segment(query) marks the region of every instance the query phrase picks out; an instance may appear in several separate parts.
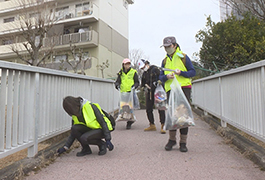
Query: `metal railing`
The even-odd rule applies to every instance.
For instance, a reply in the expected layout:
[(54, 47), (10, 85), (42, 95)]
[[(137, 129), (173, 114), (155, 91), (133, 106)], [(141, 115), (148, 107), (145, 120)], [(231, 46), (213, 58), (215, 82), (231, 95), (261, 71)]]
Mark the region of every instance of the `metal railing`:
[(71, 43), (69, 42), (74, 43), (87, 42), (92, 40), (92, 31), (85, 31), (87, 32), (78, 33), (74, 33), (66, 34), (50, 38), (44, 38), (44, 47), (51, 47), (51, 45), (59, 46), (60, 45), (68, 45)]
[(194, 81), (192, 88), (192, 104), (217, 117), (221, 120), (221, 124), (225, 127), (228, 123), (237, 128), (255, 137), (264, 142), (265, 142), (265, 60), (258, 62), (211, 76)]
[(114, 112), (118, 107), (119, 94), (115, 89), (112, 80), (97, 78), (44, 68), (30, 66), (2, 61), (0, 61), (1, 84), (0, 89), (0, 159), (23, 149), (28, 148), (28, 157), (33, 157), (38, 151), (38, 143), (60, 134), (69, 130), (71, 126), (71, 118), (64, 111), (62, 107), (62, 101), (64, 97), (69, 95), (74, 96), (81, 96), (89, 100), (89, 101), (99, 103), (103, 109), (109, 112)]

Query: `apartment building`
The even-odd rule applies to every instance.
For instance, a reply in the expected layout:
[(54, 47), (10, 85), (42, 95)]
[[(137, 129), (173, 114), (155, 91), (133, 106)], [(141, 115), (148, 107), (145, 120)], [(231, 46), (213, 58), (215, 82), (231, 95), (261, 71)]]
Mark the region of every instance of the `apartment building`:
[[(220, 15), (221, 20), (225, 20), (226, 18), (232, 14), (238, 18), (243, 18), (243, 14), (246, 12), (254, 13), (257, 17), (262, 17), (264, 13), (263, 7), (262, 9), (258, 3), (258, 2), (246, 0), (233, 0), (231, 3), (231, 0), (219, 0), (220, 8)], [(247, 8), (245, 7), (249, 7), (249, 9)]]
[[(81, 63), (78, 68), (78, 73), (82, 68), (86, 75), (98, 77), (102, 77), (102, 72), (98, 66), (101, 65), (108, 60), (110, 66), (104, 70), (104, 78), (113, 78), (121, 67), (121, 63), (124, 58), (128, 57), (129, 50), (128, 39), (129, 30), (128, 21), (128, 6), (135, 2), (132, 0), (41, 0), (50, 5), (50, 12), (54, 14), (55, 18), (54, 24), (52, 30), (53, 35), (56, 31), (56, 36), (49, 36), (47, 33), (43, 42), (43, 47), (48, 46), (49, 42), (54, 42), (53, 53), (43, 66), (50, 68), (71, 70), (70, 66), (65, 63), (66, 59), (74, 61), (75, 59), (74, 55), (71, 55), (70, 44), (78, 49), (82, 53), (82, 57), (85, 63)], [(21, 17), (18, 10), (21, 6), (22, 0), (0, 0), (0, 59), (2, 60), (23, 63), (11, 49), (12, 45), (21, 43), (21, 39), (16, 38), (16, 33), (20, 33), (19, 28)], [(32, 8), (29, 8), (27, 13), (30, 18), (34, 17), (34, 13)], [(29, 7), (34, 5), (27, 5)]]

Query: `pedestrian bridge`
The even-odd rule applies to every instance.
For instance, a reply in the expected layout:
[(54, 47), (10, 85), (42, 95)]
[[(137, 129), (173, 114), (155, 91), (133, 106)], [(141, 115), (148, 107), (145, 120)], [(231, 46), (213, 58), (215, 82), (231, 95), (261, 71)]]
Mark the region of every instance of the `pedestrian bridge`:
[[(26, 148), (28, 149), (28, 157), (34, 157), (37, 153), (39, 143), (69, 130), (71, 126), (71, 120), (63, 110), (61, 105), (63, 97), (68, 95), (77, 96), (81, 96), (93, 102), (97, 102), (105, 109), (109, 112), (114, 112), (118, 107), (118, 92), (114, 89), (113, 81), (104, 79), (91, 77), (43, 68), (29, 66), (0, 61), (1, 77), (0, 102), (0, 158), (2, 158)], [(265, 61), (261, 61), (249, 65), (194, 81), (192, 92), (192, 103), (195, 108), (202, 109), (205, 114), (209, 113), (219, 119), (223, 127), (230, 125), (264, 142), (265, 140)], [(163, 171), (167, 161), (152, 161), (153, 158), (158, 159), (163, 157), (165, 153), (163, 147), (168, 139), (167, 135), (147, 133), (142, 133), (144, 126), (148, 125), (145, 113), (141, 110), (136, 112), (136, 115), (139, 119), (135, 124), (132, 131), (125, 131), (121, 123), (118, 124), (118, 127), (113, 134), (114, 137), (115, 151), (107, 153), (110, 155), (122, 151), (117, 157), (112, 166), (105, 167), (109, 172), (113, 165), (115, 170), (125, 168), (126, 162), (124, 158), (129, 161), (137, 155), (147, 156), (150, 162), (150, 168), (158, 164), (155, 175), (160, 168)], [(198, 122), (196, 121), (196, 126), (191, 128), (189, 135), (189, 152), (185, 155), (178, 153), (177, 156), (186, 157), (180, 162), (187, 165), (190, 159), (192, 162), (197, 153), (204, 153), (209, 151), (200, 152), (206, 149), (208, 150), (219, 152), (210, 157), (202, 157), (201, 161), (198, 161), (198, 166), (205, 166), (205, 163), (211, 163), (210, 159), (221, 156), (223, 162), (227, 158), (213, 147), (223, 144), (221, 139), (217, 140), (211, 147), (207, 142), (215, 132), (208, 127), (198, 117)], [(152, 172), (144, 162), (144, 157), (140, 157), (139, 161), (133, 166), (140, 171), (143, 167), (148, 169), (147, 174), (152, 176)], [(188, 166), (185, 170), (189, 173), (189, 177), (204, 177), (192, 172), (196, 170), (195, 166)], [(203, 139), (197, 139), (200, 135), (198, 131), (203, 132), (205, 131), (213, 133), (208, 136), (203, 135)], [(176, 168), (177, 177), (181, 177), (182, 166), (172, 166)], [(76, 156), (72, 154), (73, 158), (68, 160), (75, 164), (82, 160), (76, 161)], [(124, 177), (135, 174), (138, 170), (128, 170), (128, 174)], [(218, 164), (214, 165), (212, 163), (211, 168), (215, 167), (220, 170), (223, 166)], [(230, 168), (247, 167), (245, 166), (239, 166), (234, 162), (234, 166), (230, 164)], [(151, 145), (142, 150), (142, 143)], [(119, 164), (119, 157), (124, 164), (118, 167), (115, 163)], [(170, 155), (167, 160), (174, 156), (170, 151), (166, 156)], [(97, 161), (98, 157), (92, 156), (92, 161)], [(174, 162), (169, 162), (178, 164), (178, 157)], [(126, 155), (127, 147), (131, 152)], [(126, 139), (119, 140), (119, 135)], [(93, 168), (97, 166), (93, 162)], [(246, 172), (246, 174), (253, 175), (250, 173)], [(65, 157), (71, 156), (71, 153)], [(156, 120), (157, 124), (158, 129), (158, 120)], [(191, 156), (192, 152), (196, 153)], [(217, 160), (216, 163), (222, 162)], [(149, 156), (148, 152), (152, 152)], [(248, 165), (252, 165), (249, 161)], [(126, 156), (119, 156), (123, 154)]]

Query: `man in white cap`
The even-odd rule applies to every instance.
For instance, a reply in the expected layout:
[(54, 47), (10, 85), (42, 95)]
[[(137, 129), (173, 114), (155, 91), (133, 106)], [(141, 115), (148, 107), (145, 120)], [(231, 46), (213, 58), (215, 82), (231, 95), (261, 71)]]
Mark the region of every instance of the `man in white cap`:
[[(167, 92), (167, 97), (169, 97), (171, 88), (170, 86), (174, 77), (175, 76), (178, 81), (181, 85), (181, 87), (188, 101), (190, 101), (191, 87), (192, 86), (190, 78), (195, 76), (196, 72), (191, 61), (189, 57), (180, 50), (180, 46), (179, 45), (176, 41), (175, 37), (171, 36), (164, 38), (162, 48), (163, 46), (167, 54), (162, 63), (161, 67), (164, 68), (175, 70), (175, 73), (172, 73), (172, 71), (161, 71), (160, 74), (159, 78), (164, 84), (165, 91)], [(187, 152), (188, 150), (186, 146), (187, 142), (188, 128), (189, 127), (180, 129), (180, 142), (179, 144), (180, 148), (179, 148), (181, 152)], [(167, 151), (171, 150), (174, 145), (176, 145), (176, 130), (170, 130), (169, 133), (169, 140), (165, 147)]]
[[(135, 69), (131, 68), (131, 63), (130, 59), (126, 58), (125, 58), (122, 63), (122, 67), (120, 71), (118, 72), (118, 76), (115, 83), (115, 88), (121, 92), (130, 92), (132, 88), (136, 88), (135, 89), (139, 86), (139, 81), (137, 72)], [(131, 129), (131, 125), (135, 122), (133, 121), (127, 121), (126, 129)]]
[[(154, 94), (156, 87), (158, 83), (160, 71), (157, 66), (154, 65), (150, 65), (149, 61), (142, 59), (141, 59), (137, 62), (138, 68), (144, 70), (144, 74), (143, 72), (141, 83), (141, 87), (146, 89), (145, 93), (146, 101), (146, 113), (149, 121), (149, 125), (151, 125), (143, 130), (145, 131), (156, 131), (156, 127), (154, 121), (153, 109), (154, 105)], [(163, 110), (159, 110), (158, 109), (161, 126), (160, 132), (161, 134), (165, 134), (167, 132), (162, 128), (164, 127), (165, 119), (165, 111)]]

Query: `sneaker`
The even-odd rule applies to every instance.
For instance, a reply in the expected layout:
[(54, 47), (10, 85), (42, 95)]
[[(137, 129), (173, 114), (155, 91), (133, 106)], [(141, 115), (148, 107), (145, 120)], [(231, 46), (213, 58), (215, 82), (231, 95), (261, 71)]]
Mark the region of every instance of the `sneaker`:
[(92, 154), (92, 152), (89, 146), (88, 145), (88, 149), (87, 147), (82, 149), (79, 153), (78, 151), (76, 155), (78, 157), (81, 157), (87, 155)]
[(186, 146), (186, 143), (180, 143), (180, 148), (178, 149), (182, 152), (187, 152), (188, 150)]
[(171, 148), (176, 145), (176, 141), (170, 140), (169, 140), (165, 147), (165, 150), (169, 151), (173, 149)]

